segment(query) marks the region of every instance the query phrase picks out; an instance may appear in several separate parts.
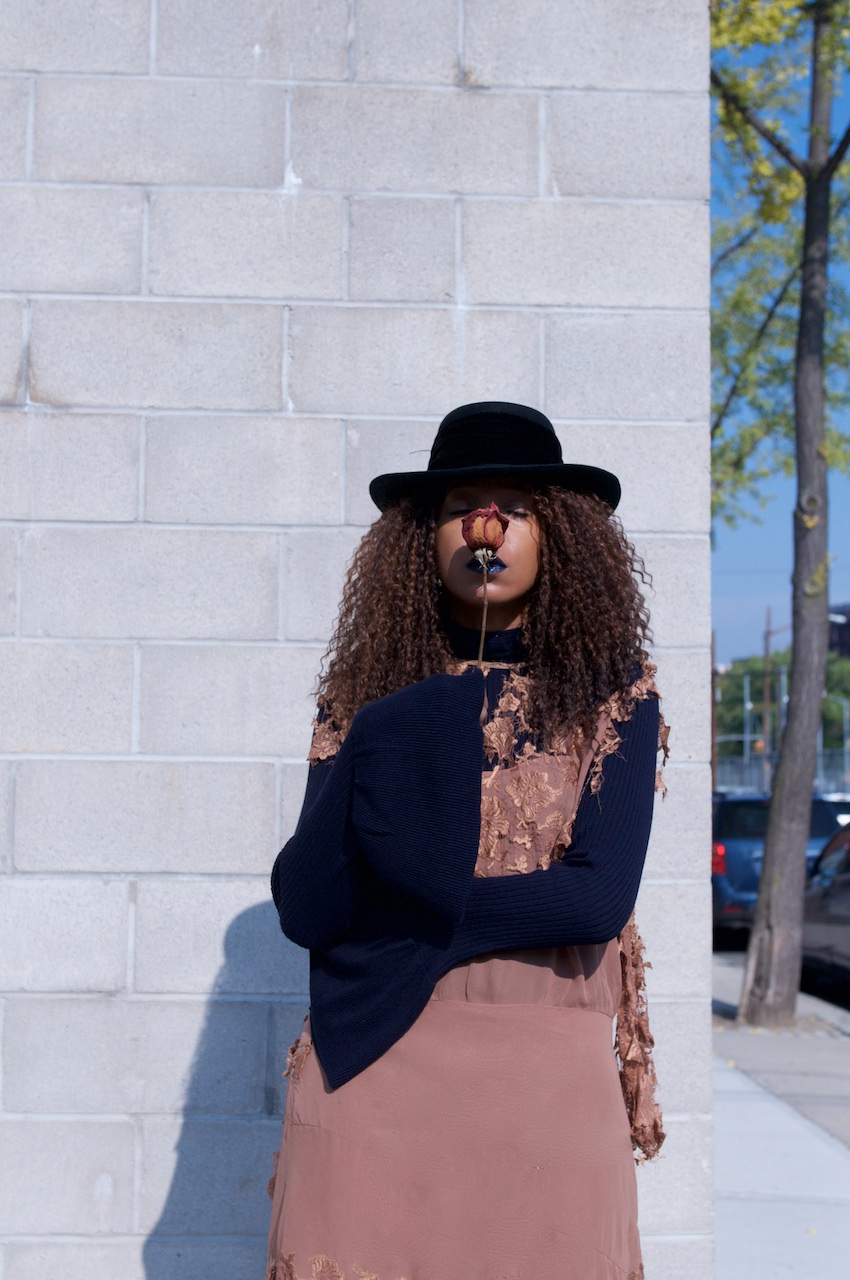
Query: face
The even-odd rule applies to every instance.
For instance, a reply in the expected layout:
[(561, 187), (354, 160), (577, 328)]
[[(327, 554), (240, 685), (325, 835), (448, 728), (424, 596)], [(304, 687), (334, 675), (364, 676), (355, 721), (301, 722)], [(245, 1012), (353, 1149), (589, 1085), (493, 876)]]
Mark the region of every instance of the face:
[(509, 525), (494, 565), (488, 572), (487, 590), (488, 602), (487, 630), (498, 630), (520, 626), (523, 609), (536, 582), (539, 570), (539, 528), (532, 494), (528, 489), (495, 479), (452, 488), (445, 496), (437, 516), (436, 547), (439, 576), (448, 600), (450, 617), (462, 625), (480, 628), (484, 593), (483, 572), (464, 542), (462, 531), (463, 520), (471, 511), (495, 503), (503, 514), (509, 517)]

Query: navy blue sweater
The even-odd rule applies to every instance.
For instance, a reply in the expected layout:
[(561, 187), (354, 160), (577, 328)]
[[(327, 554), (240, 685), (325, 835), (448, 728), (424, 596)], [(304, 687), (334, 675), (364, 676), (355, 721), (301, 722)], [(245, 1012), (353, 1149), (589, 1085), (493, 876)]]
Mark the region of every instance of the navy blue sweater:
[[(602, 790), (596, 795), (584, 789), (567, 855), (548, 869), (514, 876), (476, 879), (473, 874), (478, 851), (483, 750), (480, 718), (486, 678), (475, 668), (459, 676), (435, 675), (359, 710), (335, 759), (312, 765), (298, 827), (275, 861), (271, 889), (285, 935), (310, 951), (311, 1026), (315, 1046), (330, 1087), (339, 1087), (384, 1053), (417, 1020), (441, 974), (462, 961), (495, 951), (608, 942), (619, 934), (633, 910), (647, 847), (652, 813), (658, 730), (658, 699), (639, 701), (629, 722), (615, 723), (622, 741), (618, 752), (604, 759)], [(502, 670), (487, 673), (488, 705), (495, 706)]]

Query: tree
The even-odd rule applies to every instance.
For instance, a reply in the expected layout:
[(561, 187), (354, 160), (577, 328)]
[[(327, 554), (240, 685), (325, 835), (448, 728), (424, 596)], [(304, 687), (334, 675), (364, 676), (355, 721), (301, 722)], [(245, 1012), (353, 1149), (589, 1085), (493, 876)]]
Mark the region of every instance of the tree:
[(830, 251), (847, 249), (836, 232), (845, 228), (850, 200), (841, 168), (850, 146), (850, 125), (836, 142), (831, 130), (833, 100), (850, 51), (850, 0), (715, 0), (712, 12), (713, 79), (723, 170), (735, 188), (729, 202), (733, 212), (718, 227), (715, 367), (721, 386), (711, 424), (720, 514), (735, 520), (743, 493), (756, 491), (759, 479), (776, 466), (794, 464), (797, 476), (797, 498), (793, 516), (792, 647), (788, 716), (774, 782), (758, 902), (748, 950), (739, 1018), (758, 1025), (784, 1025), (793, 1020), (800, 973), (805, 851), (828, 642), (827, 469), (830, 461), (847, 461), (847, 441), (829, 423), (830, 410), (848, 399), (840, 365), (849, 353), (841, 322), (848, 314), (846, 294), (827, 279)]
[[(764, 703), (765, 659), (762, 653), (735, 660), (718, 674), (716, 684), (718, 751), (719, 756), (741, 757), (746, 725), (745, 691), (748, 687), (753, 706), (750, 730), (755, 741), (764, 738)], [(846, 721), (842, 703), (850, 703), (850, 659), (834, 653), (828, 653), (824, 690), (825, 694), (821, 707), (824, 749), (836, 751), (843, 747)], [(781, 738), (782, 714), (780, 693), (783, 673), (787, 676), (791, 661), (790, 647), (772, 652), (769, 708), (770, 728), (766, 738), (776, 746)], [(745, 677), (749, 677), (749, 684), (745, 685)]]

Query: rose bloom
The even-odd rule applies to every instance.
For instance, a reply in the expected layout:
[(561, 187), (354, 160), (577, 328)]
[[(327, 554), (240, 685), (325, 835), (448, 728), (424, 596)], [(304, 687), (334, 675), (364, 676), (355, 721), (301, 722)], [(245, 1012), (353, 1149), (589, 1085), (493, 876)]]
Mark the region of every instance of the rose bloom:
[(463, 538), (471, 552), (488, 551), (495, 554), (502, 545), (509, 522), (507, 517), (502, 514), (496, 504), (491, 502), (489, 508), (480, 508), (471, 512), (465, 517), (462, 527)]

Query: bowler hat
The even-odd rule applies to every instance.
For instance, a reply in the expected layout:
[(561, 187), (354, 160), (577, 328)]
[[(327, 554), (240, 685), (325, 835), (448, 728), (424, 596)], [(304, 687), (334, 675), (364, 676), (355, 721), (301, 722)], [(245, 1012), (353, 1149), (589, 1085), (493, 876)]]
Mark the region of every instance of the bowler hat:
[(571, 491), (596, 494), (614, 511), (620, 499), (621, 487), (616, 475), (599, 468), (563, 462), (561, 446), (550, 421), (542, 412), (524, 405), (496, 401), (467, 404), (452, 410), (442, 420), (433, 444), (427, 470), (380, 475), (371, 481), (369, 493), (381, 511), (405, 498), (421, 496), (435, 500), (449, 488), (484, 477), (506, 476), (532, 484), (556, 485)]

